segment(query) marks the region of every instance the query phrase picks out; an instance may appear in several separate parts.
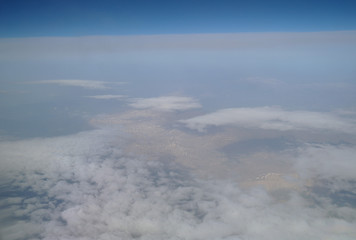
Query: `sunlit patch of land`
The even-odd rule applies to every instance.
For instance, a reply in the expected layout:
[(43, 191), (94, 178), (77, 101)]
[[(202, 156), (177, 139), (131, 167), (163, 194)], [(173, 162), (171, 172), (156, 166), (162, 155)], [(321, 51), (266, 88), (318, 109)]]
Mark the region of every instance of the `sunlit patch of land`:
[[(173, 160), (185, 167), (189, 169), (194, 173), (203, 178), (212, 179), (228, 179), (236, 181), (243, 187), (261, 186), (268, 190), (287, 189), (298, 189), (300, 185), (299, 179), (297, 173), (292, 170), (292, 164), (288, 159), (288, 154), (283, 152), (273, 153), (275, 152), (261, 151), (239, 156), (231, 156), (223, 151), (224, 147), (240, 141), (253, 138), (256, 134), (254, 130), (248, 131), (246, 129), (230, 128), (222, 128), (221, 130), (208, 133), (194, 133), (176, 125), (175, 124), (176, 117), (175, 113), (171, 113), (148, 110), (132, 110), (120, 114), (101, 116), (91, 120), (92, 125), (120, 125), (127, 134), (128, 142), (125, 148), (126, 153), (144, 156), (148, 160), (163, 160), (168, 159)], [(267, 137), (274, 134), (269, 131), (263, 131), (263, 135)]]

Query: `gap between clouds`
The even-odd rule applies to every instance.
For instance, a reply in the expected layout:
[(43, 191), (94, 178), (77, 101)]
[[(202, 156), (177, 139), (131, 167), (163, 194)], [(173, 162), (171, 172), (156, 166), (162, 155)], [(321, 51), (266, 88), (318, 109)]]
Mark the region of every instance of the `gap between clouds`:
[[(189, 128), (197, 130), (201, 132), (210, 126), (216, 126), (233, 125), (248, 128), (257, 128), (283, 131), (292, 130), (308, 130), (308, 129), (337, 131), (348, 133), (356, 131), (356, 123), (349, 118), (344, 118), (342, 114), (323, 112), (301, 111), (289, 111), (276, 107), (258, 107), (254, 108), (234, 108), (222, 109), (215, 112), (179, 121)], [(160, 96), (162, 97), (142, 98), (128, 98), (128, 105), (137, 109), (148, 109), (167, 112), (189, 110), (203, 107), (198, 100), (191, 97), (179, 96)], [(106, 82), (83, 80), (49, 80), (47, 81), (40, 81), (35, 83), (46, 83), (73, 86), (96, 89), (106, 89)], [(120, 100), (128, 97), (123, 95), (95, 95), (86, 97), (90, 98), (104, 100), (115, 99)]]
[[(347, 133), (356, 132), (356, 122), (350, 119), (343, 118), (341, 113), (340, 115), (324, 112), (300, 111), (289, 111), (274, 107), (258, 107), (254, 108), (234, 108), (222, 109), (215, 112), (179, 121), (184, 124), (189, 128), (197, 130), (201, 132), (210, 126), (216, 126), (233, 125), (248, 128), (257, 128), (283, 131), (292, 130), (307, 130), (309, 129), (338, 131)], [(141, 98), (127, 98), (128, 105), (137, 109), (149, 109), (159, 111), (179, 111), (200, 108), (202, 107), (198, 100), (190, 97), (176, 96), (161, 96), (163, 97)], [(91, 89), (108, 89), (108, 82), (85, 80), (47, 80), (41, 81), (30, 82), (33, 84), (54, 84), (66, 86), (73, 86)], [(86, 97), (100, 100), (117, 99), (119, 100), (127, 97), (122, 95), (95, 95)], [(118, 85), (123, 83), (114, 83)]]

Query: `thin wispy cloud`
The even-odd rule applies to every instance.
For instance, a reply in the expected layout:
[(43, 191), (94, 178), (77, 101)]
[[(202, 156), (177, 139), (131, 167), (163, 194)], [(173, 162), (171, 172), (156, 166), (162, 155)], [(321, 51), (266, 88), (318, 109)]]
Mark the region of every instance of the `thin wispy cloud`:
[(66, 79), (64, 80), (52, 80), (34, 81), (29, 83), (34, 84), (51, 84), (63, 86), (71, 86), (84, 88), (89, 89), (106, 89), (111, 88), (106, 85), (109, 83), (101, 81), (85, 80), (74, 80)]
[(215, 112), (185, 120), (179, 121), (184, 124), (189, 128), (200, 131), (204, 131), (208, 126), (216, 126), (233, 125), (248, 128), (255, 128), (277, 130), (281, 131), (294, 130), (306, 130), (310, 129), (323, 130), (330, 130), (346, 132), (356, 132), (356, 124), (348, 119), (344, 119), (334, 114), (321, 112), (301, 111), (289, 111), (274, 107), (262, 107), (258, 108), (235, 108), (223, 109)]
[(122, 99), (126, 98), (128, 96), (122, 95), (95, 95), (93, 96), (87, 96), (85, 97), (90, 98), (102, 100), (117, 99), (119, 100)]
[(186, 110), (198, 108), (202, 107), (201, 106), (199, 102), (193, 98), (188, 97), (174, 96), (162, 96), (164, 97), (148, 98), (141, 98), (131, 99), (129, 105), (134, 108), (141, 109), (151, 109), (161, 111), (167, 111)]

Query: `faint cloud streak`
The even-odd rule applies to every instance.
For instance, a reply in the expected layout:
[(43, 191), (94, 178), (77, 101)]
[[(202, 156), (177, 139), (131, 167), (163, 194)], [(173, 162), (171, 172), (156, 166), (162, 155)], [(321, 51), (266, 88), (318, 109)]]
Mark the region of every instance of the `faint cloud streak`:
[(34, 84), (52, 84), (64, 86), (69, 86), (80, 87), (88, 89), (106, 89), (110, 88), (106, 86), (107, 82), (100, 81), (86, 80), (72, 80), (66, 79), (64, 80), (54, 80), (34, 81), (29, 83)]
[(124, 95), (95, 95), (93, 96), (87, 96), (87, 98), (90, 98), (102, 100), (117, 99), (122, 99), (127, 97)]
[(172, 96), (162, 96), (164, 97), (148, 98), (138, 98), (130, 100), (132, 102), (128, 104), (133, 108), (142, 109), (151, 109), (161, 111), (168, 111), (187, 110), (191, 109), (200, 108), (201, 107), (200, 103), (196, 100), (192, 98), (188, 97)]

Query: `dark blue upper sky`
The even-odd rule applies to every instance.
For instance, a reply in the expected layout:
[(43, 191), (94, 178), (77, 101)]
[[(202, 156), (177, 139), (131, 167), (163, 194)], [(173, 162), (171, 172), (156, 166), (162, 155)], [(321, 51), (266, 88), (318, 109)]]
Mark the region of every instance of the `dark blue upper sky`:
[(271, 1), (251, 0), (247, 1), (231, 0), (210, 1), (190, 0), (169, 1), (153, 0), (148, 1), (136, 0), (103, 0), (99, 1), (89, 0), (39, 0), (35, 1), (17, 0), (2, 0), (0, 7), (0, 37), (54, 36), (110, 35), (147, 34), (201, 33), (261, 32), (314, 31), (356, 30), (356, 1), (308, 1), (304, 0), (298, 1)]

